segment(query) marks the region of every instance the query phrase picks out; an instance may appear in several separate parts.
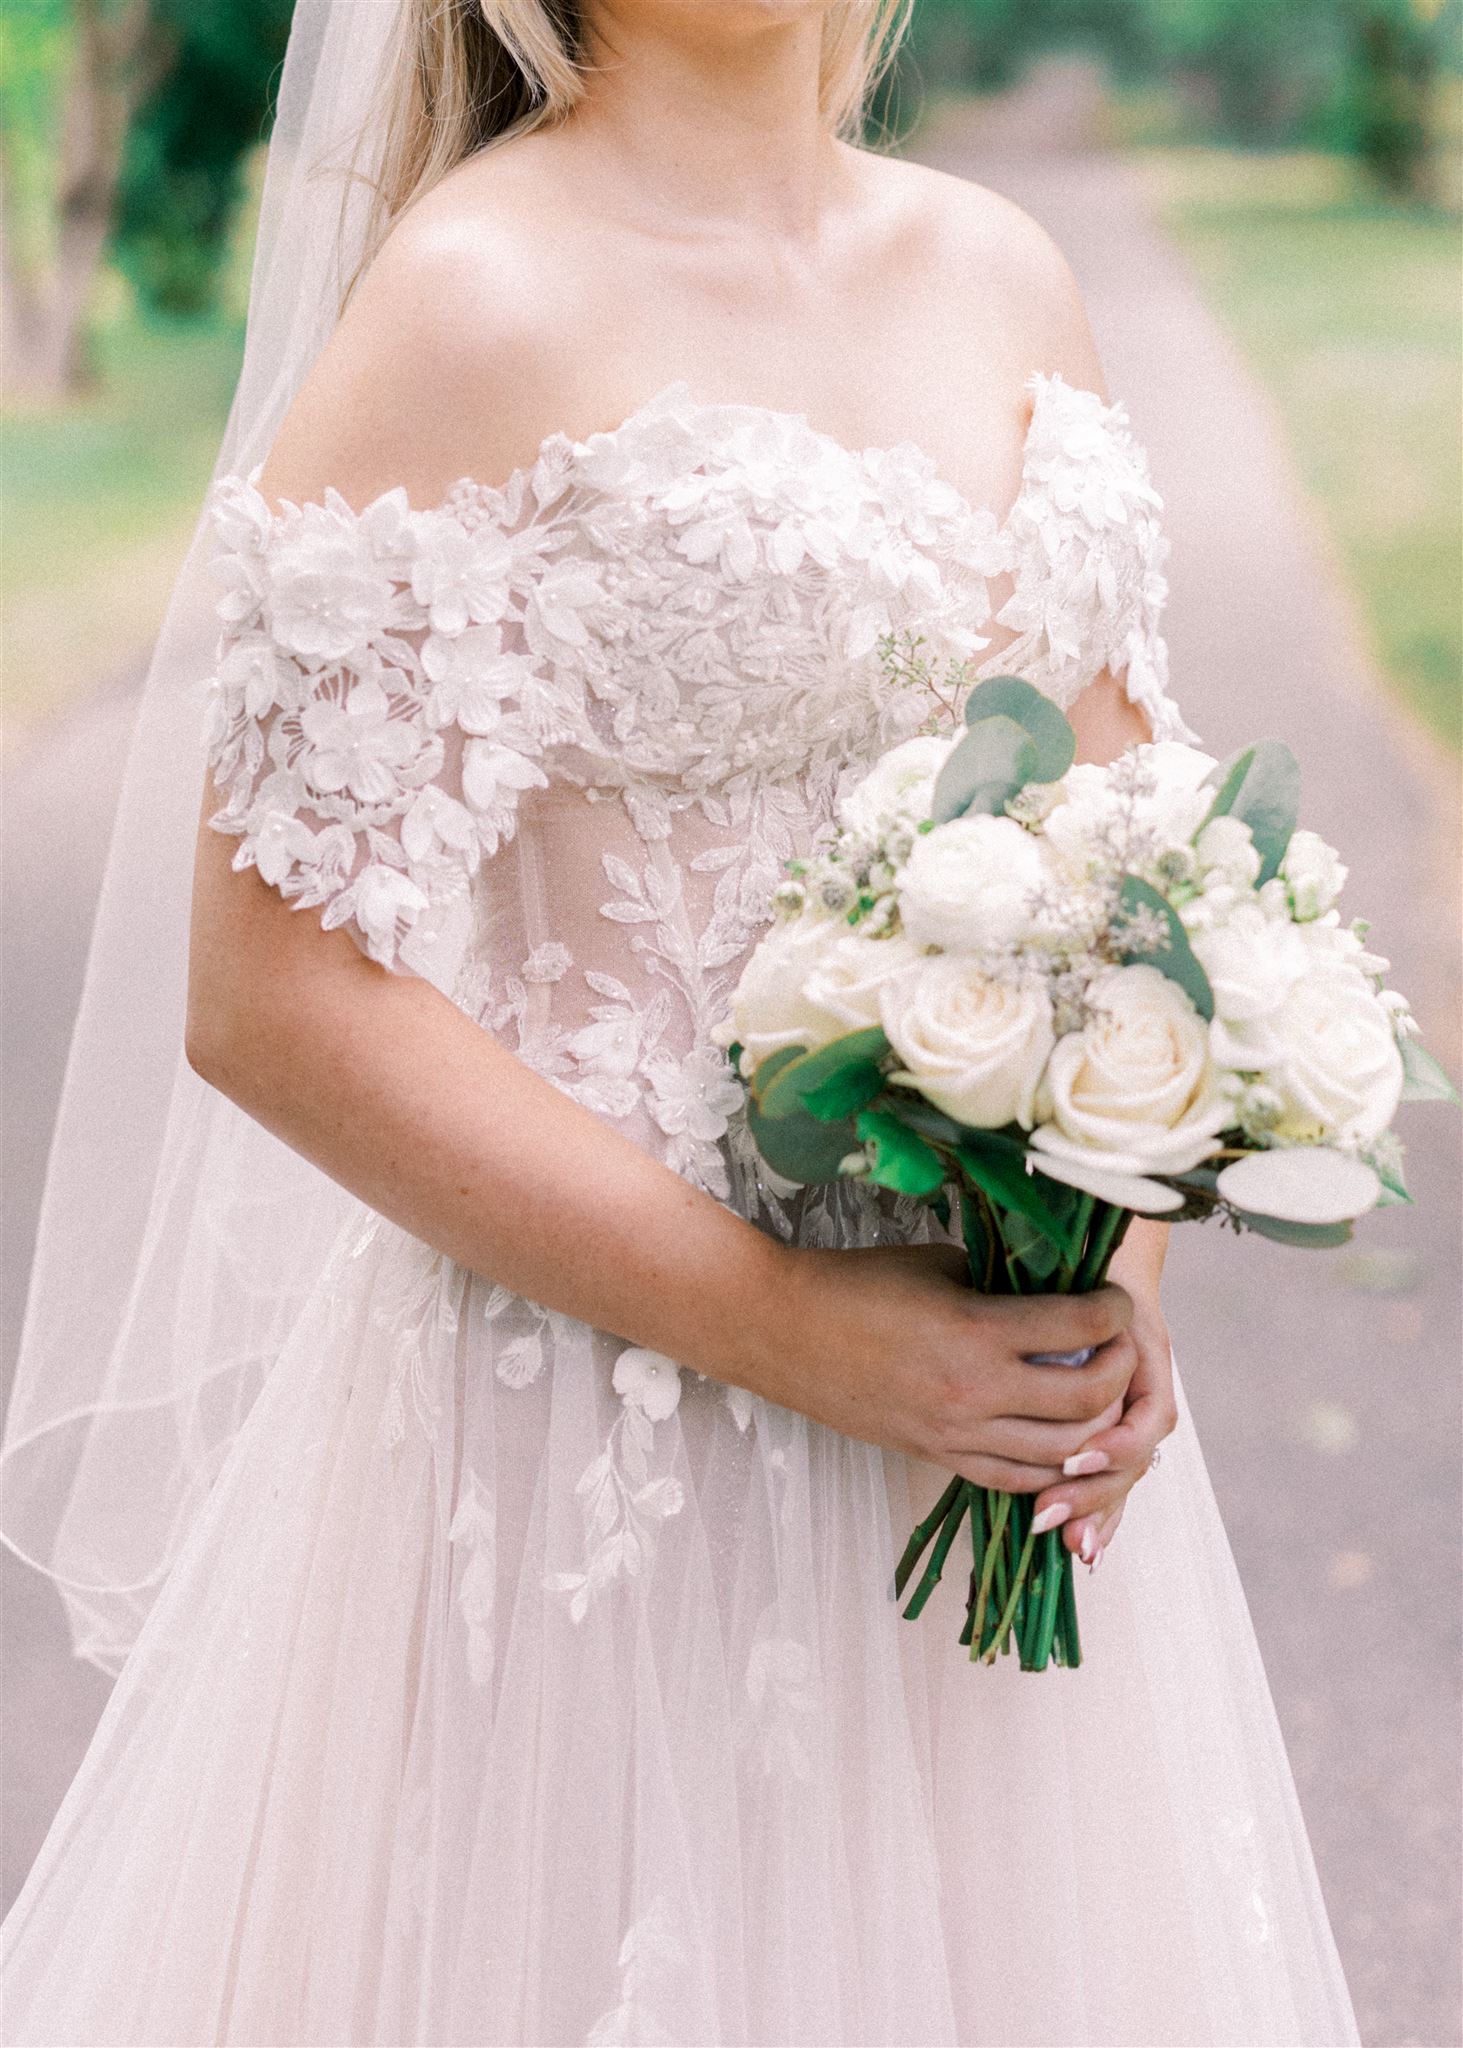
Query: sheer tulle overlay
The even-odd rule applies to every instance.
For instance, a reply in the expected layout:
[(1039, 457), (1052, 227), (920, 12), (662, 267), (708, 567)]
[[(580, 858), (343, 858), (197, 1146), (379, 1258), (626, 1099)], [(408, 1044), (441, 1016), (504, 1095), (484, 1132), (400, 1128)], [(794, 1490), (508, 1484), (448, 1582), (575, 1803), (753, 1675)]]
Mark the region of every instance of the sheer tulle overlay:
[[(897, 1551), (946, 1478), (513, 1297), (350, 1203), (320, 1282), (280, 1318), (258, 1396), (259, 1331), (240, 1333), (238, 1373), (207, 1389), (225, 1459), (185, 1530), (92, 1746), (7, 1926), (7, 2038), (18, 2044), (830, 2044), (1336, 2046), (1356, 2037), (1248, 1617), (1187, 1415), (1081, 1600), (1086, 1663), (1076, 1674), (974, 1670), (958, 1644), (965, 1572), (956, 1566), (914, 1625), (890, 1599)], [(925, 1212), (847, 1187), (796, 1197), (758, 1169), (712, 1034), (781, 862), (827, 822), (841, 773), (942, 710), (920, 684), (881, 681), (879, 639), (906, 631), (989, 672), (1017, 664), (1064, 703), (1109, 665), (1166, 734), (1185, 731), (1166, 692), (1158, 503), (1120, 407), (1038, 378), (1020, 497), (1003, 523), (964, 504), (915, 449), (851, 453), (791, 416), (696, 404), (677, 386), (611, 434), (552, 444), (502, 491), (461, 485), (446, 506), (270, 508), (238, 477), (219, 488), (225, 593), (210, 745), (239, 859), (392, 966), (426, 974), (533, 1066), (765, 1229), (829, 1247), (920, 1236)], [(216, 1219), (199, 1218), (198, 1272), (228, 1252)], [(118, 1412), (110, 1454), (125, 1471), (128, 1431), (159, 1425)]]

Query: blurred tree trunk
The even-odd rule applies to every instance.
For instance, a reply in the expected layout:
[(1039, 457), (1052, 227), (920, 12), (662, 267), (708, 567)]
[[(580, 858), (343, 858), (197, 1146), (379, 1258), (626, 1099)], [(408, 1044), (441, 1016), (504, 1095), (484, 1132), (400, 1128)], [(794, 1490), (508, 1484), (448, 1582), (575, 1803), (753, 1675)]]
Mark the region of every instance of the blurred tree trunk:
[(54, 231), (48, 263), (40, 275), (26, 270), (18, 259), (13, 235), (0, 232), (0, 277), (3, 281), (3, 324), (9, 389), (35, 397), (56, 397), (84, 386), (90, 375), (85, 323), (96, 275), (107, 242), (122, 152), (132, 112), (154, 79), (162, 52), (147, 0), (72, 0), (72, 51), (64, 95), (54, 188)]
[(1435, 21), (1440, 10), (1423, 0), (1355, 0), (1354, 44), (1357, 151), (1367, 168), (1384, 188), (1397, 197), (1419, 199), (1430, 197), (1432, 162), (1432, 116), (1441, 58), (1441, 39)]

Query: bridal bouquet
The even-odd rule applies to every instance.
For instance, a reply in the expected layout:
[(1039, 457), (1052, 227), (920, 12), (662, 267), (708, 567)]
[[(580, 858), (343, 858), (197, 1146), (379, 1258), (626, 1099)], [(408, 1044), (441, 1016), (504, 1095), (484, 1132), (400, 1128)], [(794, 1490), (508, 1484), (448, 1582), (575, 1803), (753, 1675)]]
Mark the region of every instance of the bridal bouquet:
[[(1334, 907), (1346, 872), (1332, 847), (1297, 825), (1299, 769), (1284, 745), (1262, 740), (1224, 763), (1176, 741), (1133, 746), (1109, 766), (1074, 765), (1075, 734), (1054, 704), (1019, 677), (995, 677), (969, 692), (962, 736), (919, 736), (893, 748), (839, 801), (837, 830), (774, 891), (776, 922), (749, 959), (733, 1000), (730, 1054), (747, 1091), (748, 1128), (768, 1168), (794, 1185), (852, 1177), (930, 1204), (946, 1227), (957, 1217), (975, 1286), (988, 1292), (1083, 1291), (1100, 1285), (1133, 1214), (1210, 1218), (1300, 1246), (1336, 1246), (1372, 1206), (1407, 1199), (1391, 1119), (1402, 1096), (1458, 1100), (1442, 1070), (1420, 1046), (1405, 998), (1381, 984), (1387, 965)], [(987, 1663), (1014, 1647), (1024, 1670), (1080, 1661), (1071, 1558), (1058, 1531), (1033, 1532), (1031, 1497), (994, 1493), (957, 1477), (911, 1538), (894, 1579), (897, 1598), (930, 1550), (906, 1617), (925, 1605), (967, 1517), (973, 1555), (962, 1643)]]

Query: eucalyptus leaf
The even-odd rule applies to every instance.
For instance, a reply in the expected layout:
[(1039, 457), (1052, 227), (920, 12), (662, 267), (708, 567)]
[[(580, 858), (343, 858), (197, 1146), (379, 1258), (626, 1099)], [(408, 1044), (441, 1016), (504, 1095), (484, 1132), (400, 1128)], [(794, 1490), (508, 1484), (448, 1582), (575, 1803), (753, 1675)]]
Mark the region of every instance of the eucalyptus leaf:
[(1300, 793), (1300, 768), (1291, 750), (1281, 742), (1267, 739), (1243, 750), (1219, 771), (1215, 799), (1208, 817), (1227, 814), (1248, 825), (1261, 862), (1258, 880), (1261, 884), (1275, 876), (1298, 820)]
[(931, 816), (941, 824), (970, 812), (1001, 815), (1007, 802), (1035, 777), (1038, 748), (1024, 726), (1009, 716), (984, 717), (969, 727), (946, 760), (935, 783)]
[(865, 1147), (871, 1159), (870, 1178), (878, 1184), (902, 1194), (921, 1197), (934, 1195), (945, 1183), (946, 1169), (938, 1153), (894, 1114), (866, 1109), (856, 1119), (856, 1139)]
[(842, 1160), (859, 1149), (859, 1139), (853, 1120), (845, 1119), (835, 1123), (821, 1120), (805, 1110), (769, 1117), (762, 1112), (755, 1095), (749, 1095), (747, 1107), (748, 1128), (760, 1154), (776, 1174), (801, 1185), (839, 1180)]
[(1308, 1225), (1236, 1209), (1232, 1211), (1241, 1227), (1269, 1239), (1298, 1248), (1331, 1249), (1347, 1243), (1353, 1236), (1353, 1225), (1349, 1221), (1325, 1225)]
[(1076, 737), (1072, 726), (1054, 701), (1020, 676), (1007, 675), (988, 678), (969, 693), (963, 712), (968, 727), (995, 715), (1013, 720), (1024, 728), (1036, 746), (1036, 762), (1031, 779), (1046, 782), (1058, 781), (1075, 759)]
[[(814, 1050), (796, 1049), (796, 1058), (781, 1063), (766, 1085), (761, 1081), (765, 1067), (757, 1072), (756, 1091), (762, 1115), (775, 1118), (814, 1108), (810, 1099), (850, 1072), (864, 1082), (872, 1069), (880, 1086), (883, 1078), (877, 1072), (877, 1063), (889, 1053), (889, 1042), (881, 1027), (873, 1026), (852, 1031)], [(860, 1099), (830, 1113), (835, 1116), (843, 1115), (871, 1100), (878, 1091), (878, 1085)], [(834, 1102), (837, 1090), (831, 1090), (825, 1100)], [(815, 1115), (826, 1114), (822, 1107), (812, 1110)]]
[(1146, 911), (1159, 921), (1165, 935), (1163, 943), (1153, 951), (1133, 948), (1118, 952), (1124, 963), (1153, 965), (1183, 989), (1206, 1022), (1214, 1017), (1214, 997), (1207, 975), (1192, 950), (1184, 925), (1163, 896), (1138, 876), (1128, 875), (1123, 880), (1119, 902), (1120, 917)]
[(1398, 1042), (1403, 1066), (1402, 1099), (1406, 1101), (1443, 1100), (1456, 1105), (1460, 1103), (1460, 1096), (1440, 1062), (1424, 1048), (1416, 1037), (1407, 1034)]

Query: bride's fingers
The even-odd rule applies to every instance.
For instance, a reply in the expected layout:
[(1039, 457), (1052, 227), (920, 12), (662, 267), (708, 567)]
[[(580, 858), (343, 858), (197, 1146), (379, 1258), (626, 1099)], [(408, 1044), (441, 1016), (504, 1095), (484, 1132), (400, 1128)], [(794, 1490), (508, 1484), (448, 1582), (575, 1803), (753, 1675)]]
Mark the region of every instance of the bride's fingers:
[(1064, 1474), (1075, 1477), (1089, 1476), (1099, 1472), (1127, 1470), (1141, 1475), (1151, 1464), (1154, 1452), (1176, 1426), (1177, 1412), (1170, 1389), (1156, 1388), (1133, 1394), (1120, 1420), (1108, 1429), (1100, 1430), (1085, 1441), (1081, 1449), (1063, 1462)]

